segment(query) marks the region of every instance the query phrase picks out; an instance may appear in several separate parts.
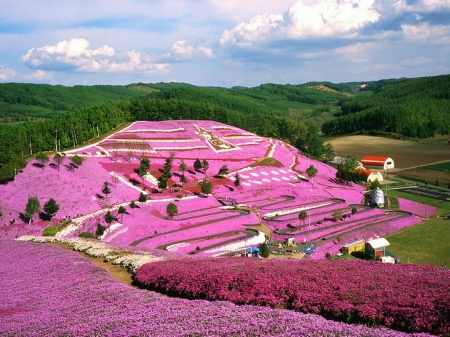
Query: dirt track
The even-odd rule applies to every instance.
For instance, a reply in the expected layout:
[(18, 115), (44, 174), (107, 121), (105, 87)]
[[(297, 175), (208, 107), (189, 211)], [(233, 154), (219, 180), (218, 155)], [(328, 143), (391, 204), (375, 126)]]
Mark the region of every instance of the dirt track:
[(355, 136), (347, 136), (335, 138), (326, 138), (324, 143), (331, 143), (336, 152), (336, 156), (354, 155), (361, 160), (363, 156), (384, 156), (391, 157), (394, 161), (395, 165), (395, 169), (389, 170), (390, 173), (399, 174), (429, 181), (433, 182), (437, 179), (442, 182), (450, 183), (450, 173), (437, 171), (419, 169), (416, 167), (441, 162), (450, 161), (450, 147), (447, 143), (447, 137), (443, 137), (430, 140), (428, 143), (421, 143), (410, 141), (397, 140), (379, 137), (360, 135)]

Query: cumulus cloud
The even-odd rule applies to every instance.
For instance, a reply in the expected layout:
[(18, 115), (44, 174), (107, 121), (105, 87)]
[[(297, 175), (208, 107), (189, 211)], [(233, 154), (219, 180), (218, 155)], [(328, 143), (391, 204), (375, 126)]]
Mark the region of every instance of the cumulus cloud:
[(249, 22), (242, 22), (230, 30), (225, 30), (220, 41), (221, 44), (247, 43), (260, 40), (272, 39), (276, 38), (281, 39), (296, 39), (322, 37), (343, 36), (354, 32), (368, 24), (373, 23), (379, 20), (380, 14), (374, 7), (375, 0), (323, 0), (307, 1), (298, 0), (290, 6), (286, 12), (282, 14), (264, 14), (253, 17)]
[(408, 39), (428, 44), (441, 45), (439, 44), (450, 45), (450, 26), (438, 25), (433, 26), (427, 23), (417, 25), (402, 25), (402, 29), (404, 36)]
[(33, 69), (48, 70), (54, 71), (63, 70), (74, 70), (84, 72), (132, 72), (139, 71), (147, 73), (160, 72), (168, 71), (169, 65), (162, 63), (157, 63), (154, 58), (145, 53), (138, 52), (133, 50), (120, 53), (115, 52), (114, 48), (104, 45), (96, 49), (89, 49), (89, 43), (86, 39), (72, 38), (58, 42), (56, 45), (49, 45), (42, 47), (32, 48), (21, 58), (24, 63)]
[(15, 77), (17, 73), (16, 72), (14, 69), (10, 68), (9, 68), (4, 64), (0, 63), (0, 80), (5, 81), (10, 80)]
[(254, 17), (248, 22), (243, 22), (239, 24), (229, 31), (225, 30), (220, 40), (220, 44), (233, 44), (237, 41), (251, 41), (260, 40), (266, 37), (282, 24), (284, 19), (281, 14), (262, 14)]
[(174, 55), (186, 58), (189, 58), (195, 56), (213, 57), (213, 52), (212, 48), (201, 45), (195, 45), (183, 40), (179, 40), (174, 43), (171, 48), (171, 53), (168, 55)]

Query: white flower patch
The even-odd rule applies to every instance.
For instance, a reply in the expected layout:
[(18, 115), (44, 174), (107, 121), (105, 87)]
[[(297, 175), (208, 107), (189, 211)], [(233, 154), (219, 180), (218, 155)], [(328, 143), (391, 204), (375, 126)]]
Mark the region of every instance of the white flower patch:
[(286, 171), (281, 169), (278, 171), (284, 174), (289, 173)]
[(268, 183), (272, 182), (271, 181), (271, 180), (267, 178), (263, 178), (262, 181)]
[(280, 179), (276, 177), (272, 177), (272, 180), (277, 181), (282, 181)]
[(251, 186), (251, 184), (246, 182), (242, 182), (242, 185), (249, 186), (247, 187)]
[(277, 171), (274, 170), (270, 171), (270, 172), (275, 175), (279, 175), (279, 173)]
[(227, 252), (236, 251), (242, 249), (244, 249), (261, 244), (261, 243), (265, 242), (265, 235), (264, 233), (259, 231), (257, 236), (255, 236), (250, 239), (243, 240), (219, 247), (206, 251), (204, 252), (207, 253), (217, 253), (212, 255), (213, 256), (218, 256)]
[(240, 177), (246, 179), (250, 178), (248, 177), (250, 176), (242, 174)]
[(259, 173), (263, 175), (265, 176), (267, 176), (270, 175), (266, 172), (263, 171)]
[(328, 203), (323, 203), (315, 205), (302, 207), (292, 208), (294, 209), (280, 210), (276, 211), (267, 213), (264, 216), (264, 218), (269, 218), (277, 216), (285, 215), (294, 213), (298, 213), (302, 211), (318, 208), (330, 205), (333, 202), (326, 202)]
[(187, 138), (185, 139), (147, 139), (146, 141), (153, 143), (154, 142), (168, 142), (172, 143), (173, 142), (199, 142), (203, 140), (199, 138)]
[(113, 264), (120, 265), (125, 268), (127, 268), (130, 272), (135, 273), (138, 268), (147, 263), (163, 260), (163, 258), (147, 254), (146, 255), (140, 254), (130, 254), (118, 258), (112, 261)]
[(249, 174), (255, 177), (259, 177), (259, 174), (254, 172), (252, 172)]
[(262, 182), (257, 180), (256, 180), (251, 181), (255, 184), (262, 184)]
[(282, 177), (281, 179), (285, 180), (286, 181), (290, 181), (291, 179), (287, 177)]
[(174, 151), (176, 150), (180, 151), (187, 150), (187, 151), (191, 150), (195, 150), (208, 149), (208, 147), (206, 146), (196, 146), (194, 147), (190, 146), (188, 147), (154, 147), (154, 150), (161, 151), (166, 151), (164, 150), (170, 151)]
[(166, 249), (166, 250), (171, 251), (176, 251), (180, 248), (183, 248), (191, 245), (190, 243), (186, 242), (183, 242), (179, 243), (167, 246)]

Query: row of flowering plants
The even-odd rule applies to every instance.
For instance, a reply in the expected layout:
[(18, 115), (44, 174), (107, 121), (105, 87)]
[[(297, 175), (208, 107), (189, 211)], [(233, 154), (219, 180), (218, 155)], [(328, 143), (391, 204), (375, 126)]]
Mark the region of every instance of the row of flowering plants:
[(346, 261), (271, 260), (235, 258), (221, 259), (204, 258), (192, 260), (162, 261), (144, 265), (136, 271), (135, 280), (145, 287), (173, 295), (194, 299), (206, 299), (216, 301), (230, 301), (237, 304), (248, 304), (291, 309), (307, 313), (315, 313), (334, 320), (376, 326), (383, 326), (406, 332), (426, 332), (445, 335), (450, 329), (450, 271), (431, 266), (411, 265), (387, 265), (376, 262)]
[(112, 278), (103, 268), (95, 266), (85, 258), (76, 253), (47, 244), (0, 240), (0, 297), (0, 336), (67, 337), (113, 336), (118, 337), (141, 336), (163, 337), (168, 336), (192, 337), (197, 336), (221, 336), (225, 337), (252, 336), (298, 336), (311, 337), (315, 336), (406, 337), (426, 337), (430, 334), (420, 333), (412, 335), (383, 328), (373, 328), (330, 321), (316, 315), (258, 306), (237, 306), (229, 302), (192, 301), (185, 299), (171, 298), (149, 291), (130, 287)]

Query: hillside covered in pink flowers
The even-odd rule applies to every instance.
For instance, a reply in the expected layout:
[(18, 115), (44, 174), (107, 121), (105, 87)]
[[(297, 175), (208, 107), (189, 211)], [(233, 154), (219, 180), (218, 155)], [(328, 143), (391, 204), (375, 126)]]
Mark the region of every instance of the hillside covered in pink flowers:
[[(30, 222), (22, 219), (29, 196), (37, 197), (42, 207), (51, 197), (61, 206), (51, 222), (61, 225), (57, 237), (75, 237), (84, 232), (95, 233), (98, 224), (108, 228), (100, 238), (104, 241), (124, 245), (172, 250), (183, 254), (218, 255), (256, 245), (264, 241), (265, 235), (271, 234), (273, 239), (282, 241), (289, 236), (306, 245), (313, 242), (319, 246), (312, 258), (324, 258), (326, 252), (336, 254), (344, 243), (383, 236), (420, 222), (422, 217), (435, 213), (432, 207), (405, 201), (400, 202), (400, 212), (388, 212), (363, 206), (364, 187), (335, 179), (335, 168), (303, 156), (297, 149), (277, 139), (265, 138), (235, 127), (212, 121), (192, 121), (175, 120), (160, 122), (137, 122), (93, 145), (63, 153), (64, 159), (59, 169), (53, 160), (43, 165), (36, 161), (30, 162), (10, 183), (0, 186), (0, 207), (3, 213), (0, 225), (0, 238), (14, 239), (26, 234), (39, 235), (51, 223), (41, 220), (36, 213)], [(167, 188), (158, 188), (158, 182), (168, 157), (171, 157), (171, 175), (167, 182)], [(205, 179), (212, 183), (212, 193), (208, 196), (202, 195), (200, 185)], [(150, 165), (144, 176), (139, 174), (140, 161), (144, 158), (149, 159)], [(171, 202), (177, 206), (177, 214), (171, 218), (167, 213), (167, 207)], [(347, 216), (336, 223), (332, 218), (336, 209)], [(196, 159), (207, 162), (208, 168), (194, 169)], [(72, 165), (71, 160), (76, 154), (84, 159), (82, 165)], [(317, 169), (317, 176), (309, 177), (305, 171), (312, 165)], [(300, 221), (297, 214), (304, 210), (308, 216), (307, 221)], [(105, 214), (109, 211), (114, 215), (113, 221), (105, 222)], [(105, 183), (110, 191), (107, 195), (101, 191)], [(137, 201), (142, 193), (147, 197), (145, 202)], [(225, 164), (227, 169), (225, 174), (218, 173)], [(234, 184), (238, 175), (241, 184)], [(137, 208), (129, 207), (133, 200)], [(121, 206), (126, 212), (118, 214)], [(355, 206), (357, 214), (350, 213)]]

